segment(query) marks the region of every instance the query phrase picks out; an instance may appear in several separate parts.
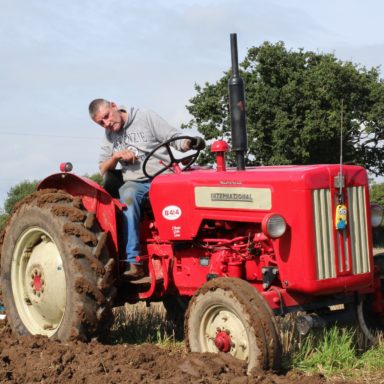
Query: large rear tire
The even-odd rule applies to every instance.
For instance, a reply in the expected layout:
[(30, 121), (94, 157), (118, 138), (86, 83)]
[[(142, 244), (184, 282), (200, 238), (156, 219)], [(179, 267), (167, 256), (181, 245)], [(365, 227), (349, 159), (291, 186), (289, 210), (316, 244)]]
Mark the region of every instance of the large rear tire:
[(1, 279), (4, 301), (10, 326), (19, 335), (38, 334), (65, 341), (72, 339), (88, 340), (93, 337), (103, 335), (108, 329), (113, 319), (111, 307), (115, 289), (113, 275), (114, 260), (110, 258), (106, 245), (106, 233), (102, 232), (93, 214), (87, 212), (82, 206), (80, 198), (74, 198), (63, 191), (49, 190), (41, 190), (28, 197), (18, 206), (6, 228), (1, 253)]
[(273, 314), (261, 294), (249, 284), (243, 280), (231, 278), (217, 278), (206, 283), (194, 296), (191, 300), (185, 318), (185, 338), (187, 349), (192, 352), (208, 352), (215, 353), (222, 352), (229, 353), (239, 359), (247, 361), (249, 373), (254, 367), (266, 370), (271, 369), (277, 370), (280, 364), (281, 354), (280, 341)]

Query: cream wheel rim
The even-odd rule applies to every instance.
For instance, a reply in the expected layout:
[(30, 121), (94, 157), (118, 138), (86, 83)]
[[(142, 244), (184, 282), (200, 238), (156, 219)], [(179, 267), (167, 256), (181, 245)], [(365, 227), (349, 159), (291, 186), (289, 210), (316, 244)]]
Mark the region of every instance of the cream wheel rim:
[(16, 243), (13, 254), (11, 272), (11, 280), (14, 299), (17, 310), (21, 320), (27, 329), (32, 334), (40, 334), (50, 337), (57, 331), (63, 319), (66, 305), (66, 284), (65, 273), (61, 256), (57, 246), (51, 236), (44, 230), (39, 227), (32, 227), (23, 232)]
[[(201, 320), (199, 334), (199, 342), (202, 347), (202, 352), (207, 352), (216, 353), (219, 351), (227, 352), (239, 359), (248, 361), (249, 357), (249, 338), (247, 330), (243, 322), (235, 311), (221, 305), (214, 305), (207, 309)], [(223, 340), (225, 347), (221, 348), (223, 344), (217, 342)]]

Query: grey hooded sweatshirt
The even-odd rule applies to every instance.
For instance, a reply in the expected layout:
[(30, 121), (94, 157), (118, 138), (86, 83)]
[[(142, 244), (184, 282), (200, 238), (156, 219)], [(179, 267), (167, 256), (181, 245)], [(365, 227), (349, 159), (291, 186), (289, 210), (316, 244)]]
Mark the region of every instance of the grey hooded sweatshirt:
[[(152, 110), (130, 108), (130, 110), (122, 106), (119, 109), (128, 113), (128, 118), (123, 128), (116, 132), (105, 131), (105, 138), (101, 148), (100, 163), (105, 161), (111, 158), (114, 152), (129, 149), (135, 153), (138, 159), (135, 163), (119, 161), (122, 171), (124, 181), (143, 181), (147, 180), (146, 176), (143, 174), (142, 167), (146, 155), (163, 142), (172, 138), (182, 135), (180, 131), (169, 124)], [(157, 156), (152, 156), (147, 165), (147, 173), (153, 174), (165, 165), (158, 163), (162, 158), (167, 164), (169, 161), (169, 157), (165, 148), (155, 152)], [(181, 147), (183, 140), (176, 141), (172, 144), (177, 150), (182, 151)]]

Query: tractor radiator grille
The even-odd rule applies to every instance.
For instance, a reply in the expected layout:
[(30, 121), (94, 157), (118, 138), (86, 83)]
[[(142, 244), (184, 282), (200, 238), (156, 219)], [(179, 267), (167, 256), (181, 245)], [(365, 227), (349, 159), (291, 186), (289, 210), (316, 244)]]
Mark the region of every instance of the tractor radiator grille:
[(364, 273), (369, 271), (369, 262), (368, 239), (367, 221), (364, 186), (347, 188), (348, 200), (348, 224), (345, 230), (335, 230), (333, 221), (335, 213), (332, 207), (332, 199), (330, 189), (313, 190), (314, 227), (315, 233), (317, 280), (327, 279), (336, 277), (339, 273), (351, 273), (355, 274)]
[(336, 277), (335, 262), (334, 235), (332, 216), (333, 218), (330, 190), (326, 189), (313, 190), (314, 223), (316, 246), (317, 279), (323, 279)]
[(352, 272), (355, 274), (370, 272), (368, 238), (366, 203), (364, 187), (359, 187), (347, 188), (349, 207), (349, 213), (348, 217), (349, 223), (351, 241), (352, 263)]

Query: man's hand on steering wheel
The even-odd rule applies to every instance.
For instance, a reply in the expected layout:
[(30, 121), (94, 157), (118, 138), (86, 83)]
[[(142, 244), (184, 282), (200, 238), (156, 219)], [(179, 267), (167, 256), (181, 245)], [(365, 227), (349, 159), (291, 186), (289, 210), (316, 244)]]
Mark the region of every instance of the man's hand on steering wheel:
[[(181, 172), (189, 168), (196, 160), (201, 150), (205, 148), (205, 142), (202, 138), (198, 137), (183, 136), (179, 136), (170, 139), (165, 142), (160, 144), (149, 153), (147, 155), (143, 163), (142, 169), (145, 176), (151, 179), (169, 169), (175, 172)], [(148, 161), (151, 157), (155, 156), (155, 153), (163, 146), (166, 150), (170, 160), (168, 163), (162, 160), (158, 162), (164, 166), (152, 175), (147, 172), (147, 167)], [(174, 141), (184, 140), (181, 146), (184, 151), (192, 150), (197, 152), (187, 155), (181, 158), (175, 158), (175, 157), (171, 149), (171, 145)], [(183, 164), (184, 168), (180, 169), (179, 164)]]
[(190, 139), (186, 139), (184, 144), (183, 147), (184, 150), (196, 150), (200, 151), (204, 149), (205, 147), (205, 140), (200, 137), (191, 137)]

